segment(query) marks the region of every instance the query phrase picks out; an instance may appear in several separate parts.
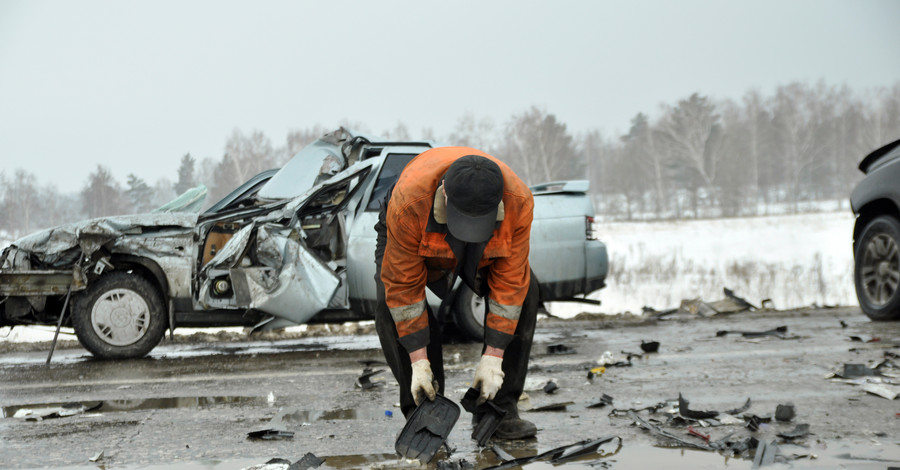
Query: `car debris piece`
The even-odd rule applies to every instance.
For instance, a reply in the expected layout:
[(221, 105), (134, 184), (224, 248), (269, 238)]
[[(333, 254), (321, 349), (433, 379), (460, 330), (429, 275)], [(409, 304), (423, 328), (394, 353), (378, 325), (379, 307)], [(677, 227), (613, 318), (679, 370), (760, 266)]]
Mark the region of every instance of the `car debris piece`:
[[(551, 464), (555, 465), (563, 463), (595, 453), (601, 458), (608, 457), (617, 453), (622, 448), (622, 439), (618, 436), (609, 436), (598, 439), (581, 441), (577, 443), (563, 446), (555, 448), (534, 456), (520, 458), (516, 459), (506, 460), (506, 457), (511, 457), (506, 452), (496, 453), (504, 462), (498, 465), (487, 468), (483, 470), (503, 470), (513, 468), (518, 468), (531, 463), (548, 459)], [(601, 446), (617, 440), (617, 448), (613, 451), (608, 453), (602, 451)]]
[(273, 440), (292, 439), (294, 436), (294, 432), (274, 429), (264, 429), (266, 430), (253, 431), (248, 433), (247, 438), (254, 440)]
[(437, 470), (466, 470), (475, 468), (474, 464), (470, 463), (465, 459), (460, 459), (458, 460), (441, 460), (436, 463)]
[(753, 463), (751, 468), (756, 469), (768, 465), (773, 464), (778, 450), (777, 445), (774, 441), (767, 443), (764, 441), (760, 441), (755, 451)]
[(502, 420), (508, 412), (494, 404), (492, 400), (488, 400), (478, 405), (480, 393), (479, 389), (473, 388), (469, 388), (460, 403), (466, 411), (472, 413), (476, 423), (473, 428), (471, 437), (477, 442), (479, 447), (484, 447), (490, 438), (499, 426)]
[(716, 411), (700, 411), (690, 410), (688, 407), (689, 401), (684, 398), (680, 392), (679, 395), (679, 413), (682, 417), (699, 420), (714, 418), (720, 413)]
[(288, 467), (288, 470), (307, 470), (313, 468), (317, 468), (323, 464), (325, 460), (318, 457), (311, 452), (308, 452), (299, 460)]
[(761, 331), (739, 331), (721, 330), (716, 333), (717, 337), (725, 336), (729, 334), (739, 334), (743, 337), (748, 338), (756, 338), (768, 336), (772, 336), (784, 339), (792, 339), (796, 337), (785, 336), (788, 330), (787, 326), (781, 326), (769, 330)]
[(688, 426), (688, 433), (695, 436), (699, 437), (709, 444), (710, 441), (710, 435), (706, 435), (701, 433), (693, 428), (693, 426)]
[(587, 376), (588, 380), (593, 380), (594, 377), (601, 375), (606, 372), (606, 368), (601, 366), (602, 367), (595, 367), (590, 369)]
[(460, 415), (460, 409), (454, 402), (441, 395), (437, 395), (434, 400), (425, 400), (413, 411), (395, 443), (395, 449), (398, 454), (408, 459), (417, 459), (424, 463), (430, 462), (445, 442)]
[(573, 348), (564, 344), (555, 344), (547, 346), (547, 354), (556, 355), (568, 355), (577, 353), (576, 349)]
[(606, 394), (603, 394), (600, 399), (596, 402), (587, 406), (587, 408), (601, 408), (613, 404), (613, 397)]
[(633, 366), (629, 357), (614, 356), (611, 351), (605, 351), (601, 356), (596, 362), (598, 365), (606, 367), (628, 367)]
[(658, 352), (660, 344), (658, 341), (651, 341), (647, 342), (642, 340), (640, 347), (644, 352), (649, 353), (653, 353)]
[(854, 336), (849, 336), (850, 340), (854, 342), (860, 342), (867, 343), (876, 342), (880, 342), (881, 340), (880, 338), (863, 335), (852, 335)]
[(382, 384), (379, 382), (374, 382), (370, 379), (376, 375), (384, 372), (384, 369), (373, 370), (369, 369), (364, 369), (363, 374), (358, 377), (356, 382), (356, 386), (361, 388), (364, 390), (369, 390), (375, 388)]
[(861, 388), (867, 392), (891, 400), (895, 400), (900, 394), (900, 387), (883, 384), (873, 383), (864, 383)]
[(687, 447), (710, 451), (715, 450), (708, 445), (698, 443), (686, 440), (680, 437), (670, 433), (650, 423), (639, 416), (633, 411), (629, 411), (628, 416), (635, 422), (645, 429), (653, 433), (681, 444)]
[(869, 367), (863, 364), (855, 364), (845, 363), (843, 367), (843, 372), (841, 373), (841, 377), (846, 378), (850, 378), (874, 376), (880, 375), (876, 370)]
[(752, 431), (757, 431), (761, 429), (762, 425), (770, 422), (772, 417), (762, 417), (755, 415), (745, 416), (746, 426)]
[(553, 381), (550, 381), (544, 386), (543, 391), (548, 394), (552, 394), (556, 392), (559, 388), (557, 384)]
[(798, 424), (795, 428), (791, 430), (786, 432), (778, 433), (777, 436), (786, 439), (791, 440), (807, 436), (810, 432), (810, 424)]
[(104, 457), (104, 451), (100, 451), (100, 452), (96, 454), (90, 458), (89, 459), (90, 462), (96, 462), (101, 461)]
[(568, 406), (576, 404), (572, 401), (568, 401), (564, 402), (550, 404), (535, 408), (530, 411), (535, 412), (540, 412), (561, 411), (565, 411)]
[(492, 445), (492, 450), (502, 462), (505, 462), (515, 460), (516, 458), (495, 444), (493, 447)]
[(728, 415), (737, 415), (746, 411), (751, 407), (751, 398), (748, 397), (745, 403), (745, 404), (738, 408), (730, 410), (725, 411), (724, 413)]
[(786, 404), (780, 404), (776, 406), (775, 419), (782, 422), (791, 421), (795, 416), (795, 406), (790, 402)]

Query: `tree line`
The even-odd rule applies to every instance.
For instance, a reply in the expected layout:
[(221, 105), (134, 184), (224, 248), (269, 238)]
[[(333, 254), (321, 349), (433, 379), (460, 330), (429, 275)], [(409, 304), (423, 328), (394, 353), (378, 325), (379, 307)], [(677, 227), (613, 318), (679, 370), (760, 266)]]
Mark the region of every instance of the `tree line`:
[[(451, 132), (439, 135), (432, 129), (421, 129), (420, 138), (444, 144), (473, 146), (503, 159), (529, 184), (572, 179), (589, 179), (597, 213), (606, 220), (718, 217), (804, 211), (823, 201), (843, 208), (852, 187), (863, 175), (855, 168), (866, 153), (900, 137), (900, 81), (891, 87), (857, 91), (821, 83), (795, 83), (779, 86), (769, 96), (752, 89), (739, 100), (717, 100), (697, 92), (674, 103), (663, 103), (656, 114), (636, 113), (625, 135), (606, 135), (598, 129), (573, 134), (557, 116), (537, 106), (512, 115), (503, 124), (470, 113), (459, 117)], [(98, 165), (77, 194), (62, 194), (51, 184), (40, 184), (38, 176), (20, 169), (0, 171), (0, 228), (16, 236), (65, 222), (92, 217), (150, 211), (199, 183), (208, 187), (207, 204), (211, 204), (254, 175), (267, 169), (280, 167), (299, 150), (332, 129), (319, 125), (290, 131), (280, 146), (259, 130), (247, 134), (236, 128), (226, 139), (222, 156), (198, 159), (187, 153), (169, 178), (150, 183), (131, 173), (123, 184), (113, 178), (109, 168)], [(402, 123), (376, 134), (392, 140), (410, 140), (410, 129)], [(363, 123), (341, 123), (346, 127), (371, 134)]]

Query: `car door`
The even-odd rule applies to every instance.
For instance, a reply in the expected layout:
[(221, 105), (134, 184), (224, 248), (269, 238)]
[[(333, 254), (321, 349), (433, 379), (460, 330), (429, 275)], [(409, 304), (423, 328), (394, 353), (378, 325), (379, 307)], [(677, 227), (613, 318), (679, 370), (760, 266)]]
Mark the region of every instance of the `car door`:
[(431, 148), (427, 146), (388, 146), (383, 149), (380, 156), (381, 162), (376, 175), (362, 200), (360, 208), (350, 229), (348, 240), (348, 263), (347, 272), (353, 308), (366, 316), (373, 316), (376, 296), (375, 275), (375, 256), (376, 234), (374, 228), (377, 221), (381, 205), (388, 190), (394, 185), (403, 169), (416, 155)]

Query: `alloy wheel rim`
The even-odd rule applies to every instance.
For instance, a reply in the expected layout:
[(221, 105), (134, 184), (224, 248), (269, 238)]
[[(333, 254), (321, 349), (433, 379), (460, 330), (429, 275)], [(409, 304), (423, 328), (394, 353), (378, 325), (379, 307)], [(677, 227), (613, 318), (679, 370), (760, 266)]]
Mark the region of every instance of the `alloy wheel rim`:
[(882, 233), (873, 237), (865, 248), (862, 266), (861, 280), (865, 294), (869, 301), (877, 306), (882, 306), (888, 303), (894, 296), (900, 284), (900, 249), (892, 236)]
[(150, 322), (150, 312), (148, 304), (142, 296), (133, 290), (119, 288), (106, 292), (94, 303), (91, 313), (91, 323), (94, 331), (104, 342), (116, 346), (127, 346), (135, 343), (145, 336)]

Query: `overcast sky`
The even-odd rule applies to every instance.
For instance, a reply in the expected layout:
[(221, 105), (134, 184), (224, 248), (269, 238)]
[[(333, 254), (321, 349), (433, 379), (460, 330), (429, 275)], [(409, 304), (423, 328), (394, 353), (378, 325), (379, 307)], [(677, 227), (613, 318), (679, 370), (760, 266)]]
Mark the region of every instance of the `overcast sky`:
[(392, 2), (62, 1), (0, 1), (0, 170), (7, 174), (21, 167), (65, 192), (80, 190), (98, 163), (109, 167), (121, 183), (132, 172), (152, 183), (162, 176), (174, 180), (180, 158), (187, 152), (198, 158), (220, 157), (231, 129), (262, 130), (279, 147), (289, 130), (321, 124), (331, 129), (343, 121), (364, 123), (375, 134), (404, 122), (416, 138), (425, 127), (442, 136), (450, 133), (459, 116), (491, 117), (498, 124), (534, 105), (556, 115), (574, 133), (597, 128), (610, 136), (627, 130), (630, 118), (640, 111), (654, 115), (660, 106), (698, 92), (720, 99), (738, 99), (751, 87), (768, 94), (781, 83), (824, 80), (831, 85), (847, 85), (856, 90), (894, 85), (900, 78), (900, 1), (627, 1)]

